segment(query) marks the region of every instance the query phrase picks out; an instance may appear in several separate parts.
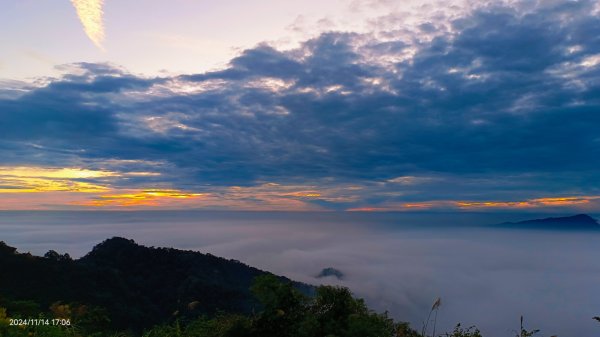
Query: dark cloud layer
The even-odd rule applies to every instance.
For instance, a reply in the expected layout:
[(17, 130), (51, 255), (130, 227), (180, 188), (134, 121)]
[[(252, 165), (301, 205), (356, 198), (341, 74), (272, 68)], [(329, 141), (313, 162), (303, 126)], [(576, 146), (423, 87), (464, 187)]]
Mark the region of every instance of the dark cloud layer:
[[(600, 113), (600, 18), (593, 14), (593, 1), (573, 1), (529, 6), (524, 2), (513, 7), (483, 6), (451, 22), (452, 32), (441, 33), (427, 43), (414, 36), (412, 45), (399, 38), (382, 40), (368, 34), (330, 32), (323, 34), (290, 51), (281, 51), (265, 44), (245, 51), (221, 71), (165, 78), (143, 78), (104, 64), (78, 64), (66, 69), (68, 74), (13, 98), (0, 98), (0, 149), (4, 164), (97, 164), (107, 160), (161, 161), (172, 184), (182, 189), (203, 186), (251, 185), (266, 181), (350, 183), (381, 182), (401, 176), (429, 176), (445, 179), (458, 186), (464, 185), (464, 195), (484, 199), (468, 181), (486, 181), (486, 193), (510, 194), (509, 198), (535, 197), (545, 193), (598, 193), (600, 154)], [(447, 189), (432, 181), (413, 193), (423, 200), (441, 198)], [(427, 33), (435, 31), (435, 25), (424, 23)], [(520, 185), (507, 187), (505, 181), (515, 179)], [(394, 59), (412, 50), (414, 57)]]

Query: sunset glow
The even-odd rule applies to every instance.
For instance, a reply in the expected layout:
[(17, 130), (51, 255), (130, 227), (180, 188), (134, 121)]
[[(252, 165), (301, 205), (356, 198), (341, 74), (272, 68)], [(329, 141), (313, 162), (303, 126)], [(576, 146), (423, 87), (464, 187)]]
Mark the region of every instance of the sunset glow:
[(0, 193), (25, 193), (54, 192), (58, 191), (88, 193), (96, 193), (109, 190), (105, 185), (88, 181), (81, 181), (86, 179), (114, 177), (118, 176), (116, 172), (102, 171), (98, 171), (75, 168), (52, 168), (30, 167), (0, 167)]
[[(152, 180), (161, 185), (167, 184), (161, 173), (148, 171), (124, 171), (96, 170), (81, 168), (65, 168), (22, 166), (0, 166), (0, 194), (7, 198), (21, 194), (44, 194), (47, 199), (31, 198), (30, 208), (50, 207), (49, 201), (61, 200), (61, 193), (70, 193), (69, 200), (62, 206), (90, 208), (171, 209), (183, 208), (206, 209), (275, 210), (301, 211), (306, 210), (327, 210), (318, 203), (337, 204), (351, 203), (358, 206), (345, 208), (347, 211), (368, 212), (393, 211), (421, 211), (451, 209), (461, 210), (570, 208), (592, 207), (600, 200), (600, 196), (562, 196), (533, 198), (519, 201), (436, 200), (413, 202), (384, 203), (380, 205), (368, 205), (363, 201), (375, 195), (394, 195), (403, 196), (402, 192), (393, 192), (401, 185), (401, 189), (418, 184), (425, 184), (436, 180), (429, 178), (403, 177), (390, 180), (387, 184), (374, 184), (359, 186), (335, 186), (289, 185), (278, 183), (264, 183), (254, 186), (230, 186), (203, 188), (195, 191), (189, 190), (139, 187), (135, 189), (117, 186), (133, 179), (139, 180), (141, 184)], [(20, 203), (18, 208), (28, 207), (25, 199), (19, 197)], [(13, 203), (5, 201), (4, 208), (9, 209), (14, 207)], [(51, 207), (62, 207), (60, 201)], [(81, 200), (71, 200), (79, 194)]]
[(120, 176), (116, 172), (92, 170), (80, 168), (58, 168), (36, 167), (0, 167), (0, 177), (36, 178), (61, 179), (80, 179), (99, 178)]
[(472, 208), (517, 208), (515, 209), (524, 208), (540, 208), (552, 206), (552, 207), (585, 205), (595, 200), (599, 200), (600, 196), (583, 196), (579, 197), (570, 196), (566, 197), (553, 197), (539, 198), (523, 201), (498, 201), (476, 202), (465, 202), (463, 201), (455, 203), (458, 207), (467, 209)]
[(103, 194), (92, 200), (72, 203), (76, 205), (94, 207), (136, 207), (159, 206), (167, 206), (173, 203), (179, 204), (180, 201), (182, 206), (186, 205), (185, 201), (196, 200), (200, 198), (203, 195), (199, 193), (188, 193), (176, 190), (143, 190), (141, 191), (132, 191), (128, 193)]
[(366, 212), (389, 211), (433, 210), (476, 210), (493, 209), (514, 210), (537, 209), (541, 210), (553, 207), (563, 208), (574, 207), (575, 209), (592, 205), (596, 202), (600, 201), (600, 196), (569, 196), (567, 197), (555, 197), (537, 198), (520, 201), (462, 201), (444, 200), (393, 204), (389, 204), (378, 207), (360, 207), (348, 209), (348, 211), (361, 211)]

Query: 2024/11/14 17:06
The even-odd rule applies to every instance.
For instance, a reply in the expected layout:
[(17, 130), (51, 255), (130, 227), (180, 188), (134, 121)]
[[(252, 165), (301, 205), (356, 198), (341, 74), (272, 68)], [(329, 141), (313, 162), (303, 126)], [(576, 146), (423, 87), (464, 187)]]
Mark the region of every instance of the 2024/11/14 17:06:
[(26, 325), (35, 326), (39, 326), (43, 325), (48, 326), (50, 325), (55, 326), (70, 326), (71, 324), (70, 319), (52, 319), (38, 318), (34, 319), (31, 318), (27, 319), (9, 319), (9, 326), (21, 326)]

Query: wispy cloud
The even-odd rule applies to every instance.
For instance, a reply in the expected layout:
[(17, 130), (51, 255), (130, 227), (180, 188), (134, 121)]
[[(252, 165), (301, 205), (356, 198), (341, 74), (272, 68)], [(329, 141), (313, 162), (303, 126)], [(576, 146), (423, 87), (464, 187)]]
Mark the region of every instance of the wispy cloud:
[(71, 0), (77, 12), (77, 14), (82, 24), (87, 35), (94, 44), (101, 49), (105, 49), (102, 44), (104, 39), (103, 10), (103, 0)]

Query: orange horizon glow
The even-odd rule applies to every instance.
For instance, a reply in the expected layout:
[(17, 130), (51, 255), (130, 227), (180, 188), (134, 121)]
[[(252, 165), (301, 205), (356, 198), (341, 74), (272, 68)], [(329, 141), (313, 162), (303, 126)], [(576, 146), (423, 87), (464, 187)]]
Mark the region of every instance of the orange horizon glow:
[(569, 196), (567, 197), (554, 197), (538, 198), (521, 201), (517, 201), (513, 202), (509, 201), (498, 201), (472, 202), (460, 201), (455, 204), (461, 208), (518, 208), (516, 209), (525, 208), (535, 208), (553, 206), (570, 206), (588, 204), (592, 201), (600, 199), (600, 196)]
[(7, 176), (25, 178), (45, 178), (68, 179), (80, 179), (99, 178), (120, 176), (120, 174), (112, 171), (94, 170), (79, 168), (60, 168), (44, 167), (22, 166), (5, 166), (0, 168), (0, 177)]
[(600, 196), (568, 196), (564, 197), (553, 197), (537, 198), (520, 201), (460, 201), (446, 200), (406, 203), (389, 204), (384, 206), (369, 206), (350, 208), (345, 211), (364, 212), (399, 211), (405, 211), (422, 209), (422, 210), (445, 209), (461, 209), (465, 210), (470, 209), (530, 209), (550, 207), (562, 207), (588, 205), (596, 200), (600, 200)]
[(178, 190), (169, 190), (149, 189), (151, 190), (133, 191), (126, 193), (104, 194), (92, 200), (72, 203), (75, 204), (73, 205), (95, 207), (105, 207), (109, 206), (120, 207), (151, 206), (159, 206), (174, 200), (196, 200), (205, 194), (199, 193), (188, 193)]
[(111, 187), (109, 181), (119, 178), (128, 177), (136, 177), (159, 176), (161, 173), (137, 171), (127, 172), (118, 172), (106, 170), (95, 170), (80, 168), (37, 167), (33, 166), (0, 166), (0, 193), (5, 193), (9, 194), (22, 193), (61, 192), (98, 193), (110, 191)]
[(59, 168), (37, 167), (0, 167), (0, 193), (26, 193), (57, 192), (62, 191), (86, 193), (95, 193), (104, 192), (110, 190), (107, 186), (95, 182), (81, 181), (81, 179), (99, 179), (119, 177), (121, 175), (111, 171), (91, 170), (79, 168)]
[[(186, 209), (193, 208), (212, 209), (276, 211), (324, 211), (336, 209), (334, 205), (347, 204), (357, 205), (344, 210), (354, 212), (413, 211), (441, 209), (472, 210), (497, 209), (537, 209), (557, 207), (592, 207), (599, 206), (593, 201), (600, 200), (600, 196), (562, 196), (542, 197), (515, 201), (493, 200), (478, 201), (466, 200), (433, 200), (417, 202), (400, 202), (375, 205), (361, 204), (364, 200), (377, 191), (354, 185), (326, 186), (265, 182), (252, 186), (224, 186), (208, 187), (202, 190), (182, 190), (169, 186), (168, 181), (157, 182), (154, 178), (151, 184), (138, 182), (138, 186), (118, 187), (130, 177), (160, 177), (161, 173), (140, 171), (120, 172), (110, 170), (70, 167), (0, 166), (0, 196), (2, 200), (2, 209), (60, 209), (77, 207), (83, 209)], [(331, 203), (331, 209), (315, 201)]]

